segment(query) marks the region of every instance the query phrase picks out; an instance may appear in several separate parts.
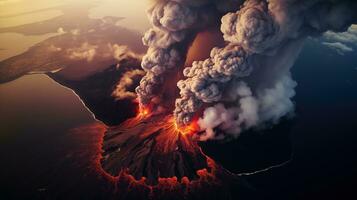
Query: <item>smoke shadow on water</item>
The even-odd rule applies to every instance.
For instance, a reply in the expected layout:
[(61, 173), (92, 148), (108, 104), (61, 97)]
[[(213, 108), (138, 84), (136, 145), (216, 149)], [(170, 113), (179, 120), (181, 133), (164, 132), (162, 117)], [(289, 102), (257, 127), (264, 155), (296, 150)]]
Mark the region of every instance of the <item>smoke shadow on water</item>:
[(267, 129), (258, 131), (259, 130), (250, 130), (242, 133), (238, 139), (233, 139), (226, 141), (213, 140), (199, 143), (205, 153), (230, 171), (237, 174), (246, 173), (251, 173), (284, 163), (290, 160), (292, 156), (292, 145), (290, 132), (294, 124), (294, 119), (284, 119), (279, 124)]

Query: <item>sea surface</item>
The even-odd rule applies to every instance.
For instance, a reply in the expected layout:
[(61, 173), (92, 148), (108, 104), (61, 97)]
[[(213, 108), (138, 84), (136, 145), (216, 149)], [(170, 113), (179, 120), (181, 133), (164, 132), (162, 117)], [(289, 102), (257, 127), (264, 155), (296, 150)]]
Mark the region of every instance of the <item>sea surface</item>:
[(36, 44), (41, 42), (51, 37), (58, 35), (58, 33), (49, 33), (41, 35), (25, 35), (17, 33), (0, 33), (0, 61), (2, 61), (6, 59), (20, 54), (25, 52), (26, 51), (31, 47)]
[(95, 120), (92, 114), (84, 105), (74, 92), (60, 85), (45, 75), (41, 74), (34, 74), (25, 76), (14, 81), (0, 85), (0, 113), (7, 113), (7, 115), (0, 114), (0, 156), (2, 160), (0, 175), (1, 179), (0, 188), (0, 199), (57, 199), (63, 197), (92, 198), (103, 193), (101, 189), (105, 184), (101, 182), (100, 178), (96, 172), (93, 163), (99, 152), (97, 147), (105, 126), (101, 123)]

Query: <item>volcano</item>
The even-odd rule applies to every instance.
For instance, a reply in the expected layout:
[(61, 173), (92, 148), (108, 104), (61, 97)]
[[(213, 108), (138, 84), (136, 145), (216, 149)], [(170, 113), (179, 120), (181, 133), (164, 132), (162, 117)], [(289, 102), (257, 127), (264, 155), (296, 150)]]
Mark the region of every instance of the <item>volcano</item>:
[(203, 152), (198, 144), (195, 135), (199, 132), (191, 127), (182, 128), (178, 128), (172, 115), (151, 115), (147, 112), (142, 112), (141, 114), (124, 122), (120, 125), (108, 128), (104, 136), (102, 143), (102, 154), (100, 160), (101, 167), (103, 171), (113, 182), (114, 186), (117, 190), (116, 198), (123, 199), (233, 199), (237, 198), (242, 199), (260, 199), (249, 184), (243, 178), (238, 175), (231, 173), (217, 163)]
[(137, 179), (145, 177), (148, 184), (156, 184), (159, 178), (168, 178), (175, 177), (179, 179), (186, 179), (193, 180), (198, 178), (197, 171), (205, 169), (212, 173), (212, 166), (208, 166), (209, 159), (201, 150), (197, 143), (189, 132), (184, 132), (178, 129), (172, 116), (165, 116), (161, 115), (151, 116), (146, 116), (141, 115), (128, 120), (117, 127), (109, 128), (104, 138), (103, 147), (103, 153), (101, 163), (104, 170), (114, 176), (118, 175), (122, 170), (126, 170)]

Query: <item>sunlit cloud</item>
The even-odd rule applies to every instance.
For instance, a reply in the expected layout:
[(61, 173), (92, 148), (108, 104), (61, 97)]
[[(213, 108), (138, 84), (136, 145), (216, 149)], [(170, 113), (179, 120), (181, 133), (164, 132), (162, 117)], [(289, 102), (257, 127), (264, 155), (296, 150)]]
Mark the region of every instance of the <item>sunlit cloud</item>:
[(352, 52), (353, 50), (354, 49), (340, 42), (331, 42), (333, 43), (327, 42), (323, 42), (322, 44), (333, 50), (335, 50), (338, 54), (343, 55), (345, 55), (345, 53)]
[(347, 31), (339, 33), (328, 31), (327, 32), (323, 34), (323, 42), (322, 44), (336, 51), (338, 54), (343, 55), (348, 52), (352, 52), (357, 46), (357, 25), (355, 24), (349, 27)]

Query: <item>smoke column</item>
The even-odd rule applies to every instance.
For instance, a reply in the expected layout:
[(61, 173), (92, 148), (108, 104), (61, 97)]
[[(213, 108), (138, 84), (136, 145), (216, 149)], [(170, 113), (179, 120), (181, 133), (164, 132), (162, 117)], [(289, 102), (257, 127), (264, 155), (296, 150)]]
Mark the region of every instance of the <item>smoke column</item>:
[(185, 51), (181, 49), (186, 49), (190, 39), (197, 26), (197, 22), (200, 17), (196, 10), (179, 1), (158, 1), (148, 11), (149, 19), (153, 26), (154, 27), (146, 32), (143, 38), (143, 43), (149, 47), (147, 54), (143, 58), (142, 63), (142, 67), (146, 72), (146, 74), (141, 81), (139, 86), (136, 89), (141, 106), (148, 106), (154, 104), (159, 104), (161, 101), (160, 91), (161, 93), (164, 85), (171, 73), (177, 71), (184, 61), (185, 57)]
[[(225, 48), (212, 48), (210, 55), (206, 60), (193, 62), (192, 66), (183, 69), (184, 79), (177, 82), (179, 90), (179, 97), (175, 102), (174, 116), (178, 125), (183, 126), (189, 125), (195, 117), (199, 117), (198, 124), (205, 133), (200, 136), (200, 140), (217, 139), (227, 136), (237, 137), (242, 130), (271, 123), (277, 123), (281, 117), (285, 116), (293, 111), (294, 105), (291, 99), (295, 94), (294, 88), (298, 85), (291, 77), (290, 70), (299, 54), (306, 38), (310, 36), (318, 36), (329, 30), (337, 32), (344, 31), (352, 24), (357, 22), (357, 2), (345, 0), (246, 0), (242, 6), (242, 1), (236, 1), (200, 0), (196, 1), (182, 0), (163, 0), (154, 2), (153, 7), (149, 9), (149, 18), (154, 27), (145, 34), (142, 42), (150, 48), (143, 58), (142, 67), (147, 72), (136, 91), (141, 106), (155, 105), (156, 108), (161, 104), (168, 80), (181, 73), (187, 50), (197, 32), (201, 31), (208, 27), (210, 22), (221, 18), (221, 29), (226, 44)], [(225, 135), (215, 135), (214, 128), (222, 129)], [(198, 112), (203, 109), (203, 113)]]
[(291, 0), (248, 0), (237, 12), (224, 15), (221, 20), (221, 30), (227, 43), (226, 47), (212, 49), (210, 57), (203, 61), (194, 62), (191, 67), (185, 69), (183, 73), (186, 78), (178, 82), (181, 97), (177, 99), (174, 114), (178, 124), (183, 125), (189, 124), (202, 106), (208, 106), (198, 122), (202, 130), (206, 130), (205, 134), (201, 136), (201, 140), (224, 137), (215, 135), (213, 129), (218, 127), (235, 138), (243, 130), (270, 122), (276, 123), (279, 119), (292, 111), (295, 106), (291, 100), (295, 93), (294, 88), (297, 84), (292, 79), (289, 71), (297, 57), (304, 41), (307, 37), (319, 35), (328, 30), (337, 31), (345, 31), (351, 24), (356, 22), (357, 3), (350, 1), (316, 0), (303, 1)]
[[(142, 68), (147, 72), (136, 89), (140, 105), (144, 107), (150, 107), (154, 110), (163, 105), (162, 99), (164, 99), (163, 94), (169, 90), (176, 90), (172, 88), (167, 89), (165, 88), (169, 81), (175, 80), (176, 76), (181, 73), (180, 69), (184, 64), (188, 48), (198, 31), (203, 29), (213, 22), (219, 15), (217, 10), (226, 10), (234, 5), (235, 7), (242, 1), (232, 0), (219, 1), (211, 0), (199, 0), (195, 1), (185, 0), (163, 0), (159, 1), (155, 1), (153, 5), (148, 11), (148, 16), (153, 27), (144, 34), (143, 43), (149, 47), (147, 54), (143, 57), (142, 64)], [(176, 82), (172, 85), (176, 86)]]

